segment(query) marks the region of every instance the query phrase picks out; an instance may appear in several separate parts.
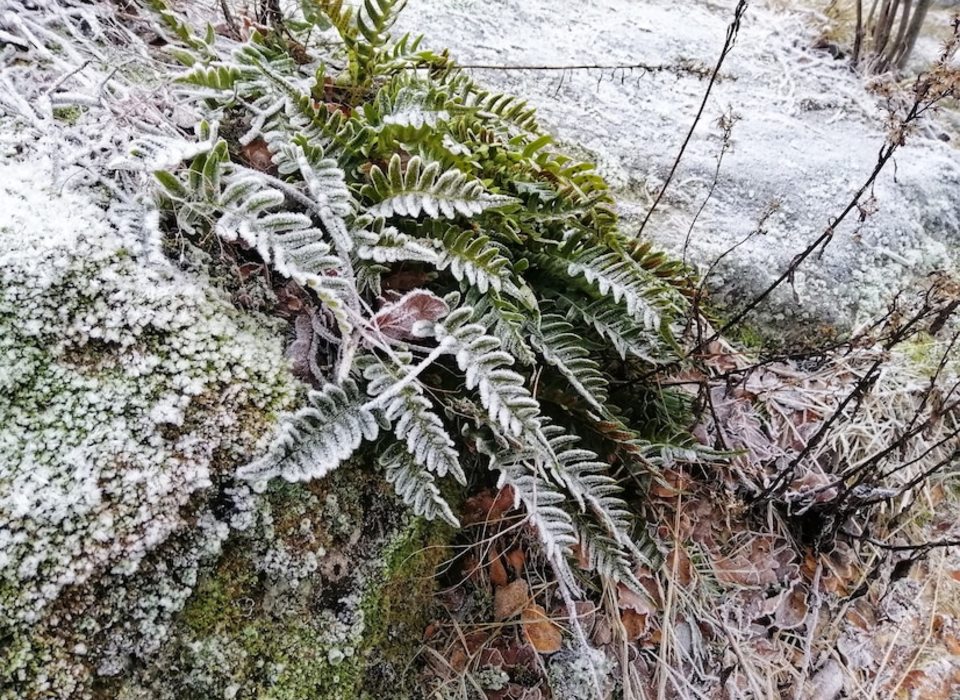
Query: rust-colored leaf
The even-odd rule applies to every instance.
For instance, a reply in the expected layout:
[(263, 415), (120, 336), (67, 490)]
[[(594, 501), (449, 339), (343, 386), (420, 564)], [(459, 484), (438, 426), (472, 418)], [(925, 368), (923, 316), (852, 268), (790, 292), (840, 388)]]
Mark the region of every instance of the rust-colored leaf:
[(272, 160), (272, 155), (264, 139), (258, 138), (245, 145), (240, 150), (240, 155), (249, 166), (254, 169), (263, 172), (269, 172), (275, 168), (274, 164)]
[(431, 292), (421, 289), (416, 289), (405, 294), (397, 301), (385, 305), (372, 317), (372, 324), (381, 332), (388, 337), (400, 340), (409, 340), (414, 338), (412, 330), (416, 323), (422, 321), (436, 321), (448, 312), (449, 308), (443, 300)]
[(628, 641), (635, 641), (639, 639), (646, 633), (648, 625), (649, 615), (645, 613), (641, 613), (629, 608), (621, 610), (621, 621), (626, 631)]
[(525, 579), (519, 579), (496, 589), (494, 596), (494, 616), (497, 621), (501, 621), (511, 618), (522, 610), (528, 603), (530, 599), (528, 584)]
[(551, 654), (559, 651), (562, 646), (562, 633), (556, 624), (550, 620), (543, 608), (536, 604), (531, 604), (523, 609), (521, 618), (525, 636), (536, 651), (542, 654)]
[(488, 556), (488, 572), (490, 580), (493, 586), (498, 587), (506, 586), (508, 582), (508, 575), (499, 553), (496, 547), (491, 547)]
[(516, 547), (507, 552), (505, 556), (507, 563), (516, 575), (520, 575), (523, 571), (526, 558), (522, 548)]

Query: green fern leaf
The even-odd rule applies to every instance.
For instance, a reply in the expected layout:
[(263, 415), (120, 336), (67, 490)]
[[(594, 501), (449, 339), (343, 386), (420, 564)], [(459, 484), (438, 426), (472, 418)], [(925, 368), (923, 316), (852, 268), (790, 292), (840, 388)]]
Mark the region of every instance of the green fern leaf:
[(477, 389), (491, 421), (508, 435), (519, 436), (525, 432), (539, 434), (540, 406), (524, 385), (523, 376), (507, 368), (513, 363), (513, 357), (501, 349), (501, 341), (497, 338), (486, 334), (484, 326), (470, 321), (475, 311), (469, 307), (462, 307), (452, 312), (443, 322), (435, 324), (434, 333), (438, 341), (449, 348), (462, 372), (467, 389)]
[(429, 520), (441, 519), (458, 528), (459, 522), (451, 510), (449, 504), (442, 498), (433, 475), (428, 471), (408, 452), (399, 443), (394, 443), (384, 451), (379, 460), (385, 471), (386, 480), (393, 486), (396, 493), (416, 514)]
[(466, 175), (453, 168), (442, 172), (440, 164), (433, 161), (424, 167), (419, 156), (412, 156), (404, 169), (400, 155), (394, 154), (390, 161), (386, 175), (377, 165), (372, 167), (369, 175), (371, 183), (362, 188), (361, 195), (374, 203), (367, 211), (371, 216), (389, 218), (393, 216), (418, 217), (422, 212), (433, 218), (441, 216), (452, 219), (459, 215), (467, 217), (477, 215), (489, 208), (500, 207), (513, 202), (513, 198), (487, 193), (479, 181), (468, 179)]
[(556, 367), (580, 396), (585, 399), (598, 414), (602, 415), (606, 413), (607, 390), (608, 383), (599, 370), (599, 364), (591, 359), (588, 350), (584, 348), (582, 338), (575, 333), (574, 327), (562, 317), (554, 314), (545, 314), (542, 319), (539, 328), (535, 328), (532, 335), (534, 345), (548, 363)]
[[(417, 382), (410, 382), (383, 406), (384, 417), (393, 424), (393, 430), (399, 439), (404, 441), (415, 462), (441, 477), (451, 473), (461, 484), (467, 483), (453, 441), (447, 433), (440, 418), (432, 409), (431, 402), (424, 395), (422, 386)], [(394, 362), (371, 360), (364, 370), (364, 375), (368, 382), (367, 391), (370, 396), (377, 397), (384, 393), (413, 371), (412, 356), (408, 353), (397, 353)]]

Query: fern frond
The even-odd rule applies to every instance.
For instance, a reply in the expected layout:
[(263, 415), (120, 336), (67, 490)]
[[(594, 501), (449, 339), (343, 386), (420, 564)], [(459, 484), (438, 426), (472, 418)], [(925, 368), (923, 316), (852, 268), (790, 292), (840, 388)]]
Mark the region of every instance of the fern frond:
[(402, 232), (391, 226), (382, 227), (383, 220), (379, 219), (380, 231), (362, 230), (353, 232), (353, 236), (358, 242), (357, 254), (361, 259), (374, 261), (378, 263), (391, 263), (403, 261), (412, 261), (428, 263), (436, 266), (439, 262), (440, 256), (438, 251), (426, 242)]
[(442, 170), (439, 163), (433, 162), (424, 166), (419, 156), (411, 157), (405, 167), (399, 154), (393, 154), (386, 174), (376, 165), (371, 168), (369, 175), (371, 182), (362, 188), (361, 195), (374, 202), (367, 212), (371, 215), (387, 218), (394, 216), (418, 217), (422, 212), (433, 218), (441, 216), (452, 219), (459, 215), (470, 217), (490, 208), (503, 206), (514, 201), (511, 197), (487, 193), (480, 181), (468, 179), (466, 175), (455, 169)]
[(441, 519), (458, 528), (460, 523), (451, 510), (449, 504), (442, 498), (433, 475), (428, 471), (409, 453), (398, 443), (394, 443), (384, 451), (379, 460), (380, 465), (385, 469), (385, 478), (393, 487), (398, 496), (418, 515), (429, 520)]
[(606, 534), (594, 524), (577, 517), (580, 550), (586, 561), (586, 568), (595, 571), (602, 579), (616, 583), (622, 583), (637, 593), (647, 594), (634, 573), (639, 562), (647, 563), (648, 558), (642, 555), (632, 556), (625, 552), (621, 544)]
[(397, 17), (406, 4), (406, 0), (364, 0), (361, 10), (357, 13), (356, 20), (357, 28), (370, 48), (376, 49), (385, 45), (389, 38), (389, 32), (396, 21)]
[(380, 429), (372, 412), (364, 407), (363, 398), (355, 382), (347, 378), (341, 386), (328, 384), (318, 391), (311, 391), (307, 397), (308, 406), (298, 411), (281, 425), (278, 434), (262, 458), (238, 470), (238, 477), (254, 483), (258, 488), (263, 488), (268, 480), (278, 476), (292, 482), (321, 478), (336, 468), (353, 454), (364, 439), (374, 441)]
[(498, 459), (499, 455), (491, 450), (483, 449), (489, 456), (491, 468), (500, 472), (498, 487), (510, 486), (514, 492), (515, 505), (522, 505), (527, 514), (528, 522), (535, 528), (544, 552), (560, 582), (569, 591), (577, 593), (579, 586), (567, 559), (573, 546), (579, 541), (573, 519), (562, 506), (569, 499), (566, 495), (544, 479), (532, 473), (521, 463), (515, 461), (503, 462)]
[(482, 403), (488, 412), (490, 420), (507, 434), (516, 437), (527, 431), (535, 434), (539, 432), (540, 420), (540, 406), (524, 385), (523, 376), (507, 368), (514, 363), (512, 356), (502, 350), (500, 339), (486, 334), (484, 326), (471, 321), (474, 311), (469, 307), (462, 307), (452, 312), (443, 322), (435, 323), (434, 332), (437, 340), (449, 348), (464, 376), (465, 385), (469, 389), (478, 389)]
[(633, 527), (633, 522), (627, 505), (620, 497), (622, 490), (613, 478), (607, 475), (608, 465), (600, 460), (594, 451), (576, 447), (580, 440), (557, 426), (549, 425), (542, 428), (550, 446), (548, 467), (556, 482), (563, 484), (574, 497), (582, 509), (589, 509), (610, 535), (623, 546), (632, 547), (630, 537)]
[(574, 389), (599, 415), (606, 414), (606, 407), (608, 383), (599, 370), (599, 364), (590, 358), (590, 354), (583, 344), (583, 339), (574, 332), (574, 327), (562, 317), (554, 314), (546, 314), (542, 318), (539, 328), (534, 328), (532, 336), (534, 345), (548, 363), (556, 367)]
[(382, 87), (374, 100), (364, 106), (364, 114), (368, 122), (380, 129), (391, 126), (407, 129), (419, 130), (425, 127), (434, 128), (450, 119), (450, 114), (427, 85), (417, 80), (409, 78), (407, 74), (401, 74)]
[(536, 357), (529, 343), (529, 325), (538, 323), (539, 311), (535, 308), (522, 310), (512, 300), (501, 294), (491, 293), (484, 295), (474, 288), (468, 290), (464, 298), (465, 304), (473, 307), (476, 320), (487, 329), (489, 333), (500, 340), (502, 349), (514, 357), (516, 361), (525, 366), (533, 366), (536, 362)]
[[(383, 407), (384, 416), (390, 421), (398, 438), (404, 441), (415, 462), (441, 477), (451, 473), (461, 484), (467, 483), (453, 441), (447, 433), (440, 418), (432, 409), (431, 402), (424, 395), (422, 386), (417, 382), (411, 382), (389, 399)], [(377, 397), (389, 390), (413, 371), (412, 356), (408, 353), (397, 353), (394, 362), (372, 360), (364, 370), (364, 375), (368, 382), (367, 391), (371, 397)]]
[(648, 274), (632, 262), (621, 257), (617, 252), (606, 248), (594, 247), (575, 251), (561, 250), (560, 255), (569, 254), (570, 260), (567, 264), (567, 273), (572, 277), (582, 276), (599, 290), (600, 294), (612, 296), (615, 302), (624, 304), (628, 312), (648, 329), (659, 329), (661, 325), (661, 309), (657, 307), (657, 303), (663, 301), (656, 295), (661, 285)]
[(459, 281), (467, 281), (484, 295), (491, 288), (500, 293), (511, 274), (509, 260), (502, 255), (500, 248), (492, 243), (489, 237), (471, 230), (460, 230), (452, 227), (442, 238), (442, 251), (436, 267), (441, 270), (449, 269), (451, 274)]
[(575, 295), (559, 293), (555, 297), (558, 306), (568, 321), (577, 325), (583, 324), (594, 329), (600, 338), (610, 343), (623, 360), (631, 355), (651, 364), (667, 362), (675, 355), (658, 331), (649, 329), (624, 312), (621, 307), (605, 299), (591, 301)]

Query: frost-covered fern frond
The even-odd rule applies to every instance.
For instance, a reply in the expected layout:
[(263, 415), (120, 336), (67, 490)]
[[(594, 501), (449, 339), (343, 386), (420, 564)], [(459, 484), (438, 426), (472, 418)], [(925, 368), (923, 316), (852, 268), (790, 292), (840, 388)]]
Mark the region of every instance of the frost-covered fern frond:
[(393, 226), (384, 226), (381, 218), (376, 225), (370, 227), (374, 230), (361, 229), (352, 233), (353, 238), (359, 242), (358, 254), (362, 259), (374, 261), (378, 263), (415, 262), (429, 263), (438, 266), (440, 265), (440, 253), (431, 243), (399, 231)]
[(508, 435), (519, 436), (525, 431), (538, 433), (540, 424), (540, 406), (524, 385), (523, 376), (508, 368), (514, 363), (513, 357), (502, 350), (500, 339), (487, 335), (483, 326), (472, 321), (474, 310), (468, 306), (452, 312), (442, 323), (436, 324), (434, 332), (438, 341), (450, 348), (449, 352), (455, 356), (458, 367), (464, 374), (464, 383), (467, 389), (477, 389), (491, 421)]
[[(314, 291), (334, 315), (343, 331), (347, 334), (353, 326), (347, 309), (358, 294), (345, 270), (345, 260), (334, 253), (324, 234), (307, 213), (291, 211), (285, 207), (286, 193), (274, 186), (273, 182), (258, 172), (233, 168), (227, 159), (226, 143), (220, 140), (215, 147), (195, 157), (189, 170), (175, 172), (157, 171), (155, 175), (168, 196), (178, 203), (181, 214), (191, 219), (214, 220), (213, 231), (226, 242), (240, 241), (254, 250), (279, 273)], [(348, 207), (336, 185), (342, 182), (342, 176), (330, 172), (329, 167), (325, 176), (330, 187), (326, 189), (318, 177), (313, 181), (318, 193), (311, 202), (311, 209), (334, 235), (346, 238), (345, 224), (338, 214)], [(327, 190), (332, 194), (324, 200)]]
[(442, 251), (437, 264), (438, 269), (449, 269), (451, 274), (459, 281), (467, 281), (482, 294), (486, 294), (489, 288), (501, 293), (505, 284), (509, 284), (511, 270), (509, 260), (503, 255), (500, 247), (493, 244), (488, 236), (469, 230), (462, 231), (452, 226), (442, 238)]
[(411, 507), (414, 513), (429, 520), (441, 519), (458, 528), (460, 523), (451, 510), (449, 504), (442, 498), (434, 477), (429, 471), (399, 444), (395, 443), (386, 449), (379, 459), (380, 465), (385, 469), (385, 478), (394, 488), (398, 496)]
[(567, 272), (571, 277), (583, 276), (588, 282), (595, 286), (602, 295), (609, 295), (618, 303), (623, 303), (629, 313), (647, 329), (659, 329), (662, 320), (661, 311), (655, 303), (662, 298), (655, 293), (658, 285), (646, 272), (616, 252), (597, 247), (580, 251), (560, 250), (560, 256), (569, 257)]
[(422, 212), (433, 218), (444, 217), (452, 219), (459, 215), (469, 217), (482, 213), (485, 209), (503, 206), (512, 202), (511, 198), (486, 192), (481, 182), (469, 179), (466, 175), (455, 169), (442, 170), (440, 163), (432, 162), (425, 165), (419, 156), (411, 157), (404, 167), (403, 160), (399, 154), (393, 154), (386, 174), (376, 165), (372, 166), (369, 174), (370, 184), (362, 188), (361, 195), (373, 203), (367, 211), (372, 215), (387, 218), (398, 216), (418, 217)]
[(582, 338), (574, 332), (574, 327), (562, 317), (554, 314), (547, 314), (543, 316), (539, 329), (534, 329), (533, 338), (534, 345), (548, 363), (554, 366), (567, 380), (575, 391), (601, 416), (606, 412), (605, 404), (607, 400), (608, 383), (599, 370), (599, 364), (590, 358), (590, 354), (583, 344)]
[(355, 382), (348, 379), (340, 386), (329, 384), (319, 391), (310, 391), (307, 405), (283, 424), (278, 435), (262, 458), (238, 470), (238, 476), (262, 488), (270, 478), (280, 477), (288, 481), (306, 481), (321, 478), (351, 457), (364, 440), (373, 441), (379, 433), (379, 426), (371, 410), (366, 407), (361, 393)]
[[(398, 439), (404, 442), (414, 462), (441, 477), (451, 473), (462, 485), (467, 482), (453, 441), (447, 433), (440, 418), (433, 410), (431, 403), (418, 382), (411, 382), (389, 399), (382, 408), (384, 416), (390, 423)], [(367, 383), (367, 392), (374, 398), (381, 396), (413, 372), (412, 357), (409, 353), (399, 353), (391, 360), (378, 361), (371, 359), (364, 372)]]
[(605, 300), (590, 300), (567, 292), (559, 291), (554, 300), (568, 322), (580, 328), (588, 327), (611, 346), (622, 359), (632, 356), (651, 364), (667, 361), (673, 357), (673, 351), (664, 340), (659, 331), (651, 329), (637, 321), (620, 307)]

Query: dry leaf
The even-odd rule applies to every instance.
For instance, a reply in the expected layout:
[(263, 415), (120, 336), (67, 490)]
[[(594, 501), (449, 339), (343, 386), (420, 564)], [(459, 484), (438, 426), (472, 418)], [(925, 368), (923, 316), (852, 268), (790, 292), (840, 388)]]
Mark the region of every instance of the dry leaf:
[(774, 616), (775, 624), (781, 629), (791, 629), (801, 626), (806, 620), (808, 613), (807, 593), (806, 587), (798, 581), (783, 598)]
[(431, 292), (421, 289), (417, 289), (409, 292), (396, 301), (385, 305), (371, 318), (371, 323), (385, 335), (398, 340), (408, 340), (416, 338), (412, 332), (414, 325), (421, 321), (436, 321), (448, 313), (449, 307), (442, 299)]
[(505, 556), (508, 564), (517, 576), (522, 573), (525, 563), (526, 558), (524, 552), (518, 547), (507, 552)]
[(562, 634), (559, 628), (551, 621), (542, 607), (536, 604), (531, 604), (522, 611), (522, 623), (525, 636), (532, 646), (541, 654), (551, 654), (559, 651), (562, 646)]
[(683, 586), (687, 586), (692, 582), (693, 571), (692, 562), (684, 549), (680, 548), (674, 548), (667, 556), (663, 569), (671, 575), (675, 574), (677, 582)]
[(253, 169), (263, 172), (269, 172), (274, 169), (274, 164), (272, 160), (272, 155), (264, 139), (258, 137), (240, 149), (240, 155), (248, 164)]
[(525, 579), (519, 579), (497, 589), (494, 595), (494, 616), (497, 621), (502, 621), (512, 617), (526, 607), (530, 598), (528, 585)]
[(495, 547), (491, 547), (489, 551), (488, 560), (489, 565), (488, 572), (492, 585), (496, 587), (506, 586), (508, 582), (508, 576), (505, 568), (502, 562), (498, 551)]
[(626, 631), (628, 641), (635, 641), (641, 638), (647, 631), (649, 619), (649, 615), (645, 613), (639, 613), (632, 609), (625, 609), (621, 611), (621, 621)]

